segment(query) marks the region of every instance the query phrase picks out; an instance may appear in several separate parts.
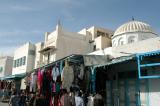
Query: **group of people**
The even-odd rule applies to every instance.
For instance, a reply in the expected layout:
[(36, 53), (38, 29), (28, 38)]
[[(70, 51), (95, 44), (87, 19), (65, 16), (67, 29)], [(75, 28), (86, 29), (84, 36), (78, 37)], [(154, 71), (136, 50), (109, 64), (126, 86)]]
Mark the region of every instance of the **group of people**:
[(29, 101), (29, 95), (25, 95), (27, 94), (23, 91), (19, 92), (13, 91), (10, 98), (9, 102), (9, 106), (27, 106), (27, 101)]
[(94, 95), (90, 94), (91, 95), (85, 94), (81, 91), (73, 92), (67, 92), (67, 90), (66, 89), (62, 89), (60, 93), (58, 94), (54, 94), (52, 95), (56, 97), (54, 98), (52, 98), (52, 103), (48, 102), (49, 101), (47, 97), (44, 95), (42, 95), (38, 93), (37, 94), (33, 93), (28, 94), (24, 91), (18, 92), (12, 92), (12, 94), (9, 102), (9, 106), (104, 106), (104, 104), (102, 96), (98, 93)]

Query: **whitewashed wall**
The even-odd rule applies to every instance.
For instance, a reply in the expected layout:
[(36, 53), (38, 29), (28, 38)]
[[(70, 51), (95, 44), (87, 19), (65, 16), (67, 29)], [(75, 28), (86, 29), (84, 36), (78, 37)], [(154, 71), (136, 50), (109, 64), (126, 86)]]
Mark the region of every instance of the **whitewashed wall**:
[(29, 55), (29, 50), (35, 50), (35, 46), (34, 45), (30, 43), (27, 43), (17, 49), (15, 51), (14, 56), (14, 60), (21, 58), (25, 56), (26, 56), (26, 60), (25, 65), (24, 65), (17, 67), (13, 67), (12, 71), (12, 75), (23, 73), (27, 73), (25, 72), (33, 70), (35, 61), (35, 56)]
[(0, 73), (0, 77), (4, 77), (5, 76), (13, 74), (12, 73), (12, 67), (13, 61), (13, 57), (7, 56), (3, 57), (0, 57), (0, 67), (4, 68), (3, 69), (2, 73), (1, 71)]

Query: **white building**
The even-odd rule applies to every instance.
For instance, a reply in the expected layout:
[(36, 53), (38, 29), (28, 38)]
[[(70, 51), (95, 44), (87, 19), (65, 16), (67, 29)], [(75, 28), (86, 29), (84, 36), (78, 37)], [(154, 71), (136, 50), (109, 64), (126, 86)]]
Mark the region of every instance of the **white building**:
[(35, 69), (41, 67), (41, 66), (43, 62), (43, 55), (38, 52), (44, 47), (44, 43), (42, 42), (38, 42), (40, 43), (36, 43), (35, 46), (35, 66), (34, 67)]
[(95, 27), (93, 26), (87, 29), (82, 29), (81, 31), (77, 32), (71, 32), (64, 30), (60, 24), (61, 23), (58, 23), (55, 30), (52, 32), (46, 32), (45, 35), (45, 39), (44, 43), (42, 42), (37, 43), (35, 44), (27, 43), (24, 45), (16, 49), (14, 55), (14, 63), (13, 68), (12, 75), (16, 74), (25, 73), (42, 66), (62, 58), (69, 55), (74, 54), (86, 54), (93, 51), (102, 49), (111, 46), (111, 36), (113, 35), (113, 31), (107, 29)]
[(50, 33), (48, 32), (45, 33), (45, 38), (44, 45), (43, 49), (40, 50), (40, 53), (43, 54), (44, 58), (43, 59), (43, 64), (47, 64), (51, 62), (55, 61), (69, 55), (74, 54), (86, 54), (93, 51), (101, 49), (107, 47), (111, 46), (111, 36), (113, 35), (113, 31), (101, 28), (92, 27), (88, 29), (83, 29), (77, 33), (64, 30), (60, 24), (61, 23), (59, 23), (54, 31)]
[(0, 77), (4, 77), (12, 74), (12, 69), (13, 61), (13, 57), (7, 56), (3, 56), (1, 57), (0, 58)]
[(35, 45), (30, 43), (29, 41), (28, 43), (27, 43), (20, 47), (15, 50), (14, 55), (14, 60), (12, 72), (12, 75), (24, 73), (28, 72), (34, 69), (35, 59)]
[[(145, 23), (137, 21), (131, 21), (122, 25), (118, 28), (117, 29), (112, 37), (112, 47), (110, 47), (100, 50), (90, 53), (88, 54), (97, 55), (111, 55), (112, 58), (123, 57), (121, 56), (126, 56), (138, 53), (142, 53), (160, 50), (160, 37), (152, 30), (151, 26)], [(148, 77), (148, 79), (139, 79), (138, 81), (138, 77), (130, 78), (127, 77), (130, 75), (128, 74), (129, 75), (124, 76), (129, 79), (121, 79), (119, 77), (117, 84), (117, 92), (119, 92), (119, 100), (118, 104), (123, 105), (127, 104), (127, 103), (131, 105), (140, 104), (144, 106), (159, 106), (160, 94), (160, 83), (159, 85), (160, 79), (156, 78), (152, 79)], [(112, 66), (112, 70), (115, 70), (112, 72), (116, 72), (119, 73), (123, 72), (121, 75), (128, 72), (129, 73), (129, 70), (126, 69), (130, 69), (130, 73), (131, 72), (135, 72), (137, 76), (138, 71), (137, 64), (131, 66), (132, 62), (131, 60), (130, 64), (126, 62), (122, 64)], [(143, 69), (143, 71), (145, 71), (147, 76), (154, 72), (156, 72), (159, 76), (160, 70), (156, 68), (150, 67), (147, 69)], [(151, 62), (153, 65), (152, 61), (148, 60), (147, 62)], [(139, 100), (139, 103), (134, 101), (136, 101)], [(127, 89), (126, 85), (127, 86), (129, 87)], [(140, 89), (139, 90), (139, 91), (136, 90)], [(136, 98), (139, 97), (139, 99)], [(126, 70), (128, 71), (123, 71)]]
[(107, 48), (103, 49), (90, 53), (90, 54), (101, 55), (110, 55), (114, 57), (114, 58), (122, 56), (131, 55), (131, 54), (147, 52), (152, 51), (159, 50), (160, 48), (160, 43), (159, 41), (160, 37), (152, 30), (151, 26), (145, 23), (137, 21), (131, 21), (122, 25), (118, 28), (117, 29), (112, 37), (112, 46)]

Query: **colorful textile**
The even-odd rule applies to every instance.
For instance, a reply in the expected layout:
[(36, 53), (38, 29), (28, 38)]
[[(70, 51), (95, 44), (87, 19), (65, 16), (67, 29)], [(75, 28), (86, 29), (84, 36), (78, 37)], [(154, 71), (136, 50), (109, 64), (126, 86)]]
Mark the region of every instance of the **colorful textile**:
[(52, 73), (52, 78), (56, 83), (57, 78), (60, 74), (60, 72), (57, 66), (55, 66), (54, 68), (53, 66)]
[(42, 84), (43, 72), (40, 70), (38, 70), (38, 78), (36, 79), (38, 79), (37, 83), (38, 87), (38, 90), (41, 91)]
[(36, 73), (32, 73), (31, 76), (30, 88), (30, 92), (36, 92), (36, 89), (37, 77)]
[(68, 66), (66, 67), (64, 67), (63, 72), (61, 77), (63, 78), (62, 84), (62, 88), (67, 89), (67, 91), (69, 91), (71, 86), (74, 79), (74, 72), (72, 67)]
[(58, 83), (56, 83), (56, 92), (59, 93), (60, 91), (60, 84)]

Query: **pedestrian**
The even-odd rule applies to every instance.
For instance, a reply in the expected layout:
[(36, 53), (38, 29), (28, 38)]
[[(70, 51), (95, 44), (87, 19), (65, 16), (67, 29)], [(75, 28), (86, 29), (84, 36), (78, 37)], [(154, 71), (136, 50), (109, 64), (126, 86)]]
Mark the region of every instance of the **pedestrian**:
[(101, 96), (100, 92), (96, 92), (98, 93), (94, 96), (94, 106), (104, 106), (104, 103), (102, 95)]
[(94, 106), (94, 98), (92, 94), (91, 94), (87, 97), (88, 99), (87, 106)]
[(63, 89), (63, 95), (62, 95), (60, 100), (61, 104), (61, 106), (73, 106), (75, 105), (71, 105), (73, 104), (72, 101), (73, 103), (72, 98), (67, 91), (67, 89)]
[(9, 106), (16, 106), (16, 101), (15, 100), (16, 94), (17, 93), (13, 92), (12, 91), (11, 96), (9, 103)]
[(26, 96), (24, 91), (22, 91), (20, 97), (19, 106), (26, 106)]
[(75, 96), (74, 92), (70, 92), (69, 94), (68, 92), (69, 100), (70, 105), (68, 106), (75, 106)]
[(19, 98), (18, 93), (14, 92), (13, 91), (9, 102), (9, 106), (19, 106)]
[(79, 92), (77, 94), (76, 92), (75, 99), (75, 103), (76, 105), (74, 106), (84, 106), (84, 102), (82, 96), (81, 98), (82, 94), (83, 93)]
[(29, 101), (29, 106), (34, 106), (35, 104), (35, 99), (36, 97), (34, 93), (31, 93), (31, 97)]

